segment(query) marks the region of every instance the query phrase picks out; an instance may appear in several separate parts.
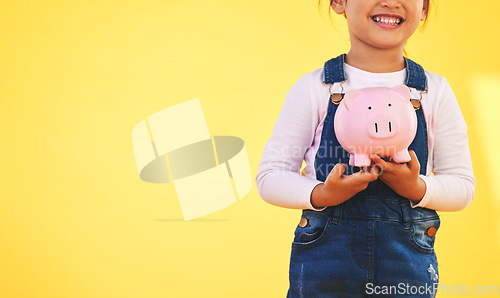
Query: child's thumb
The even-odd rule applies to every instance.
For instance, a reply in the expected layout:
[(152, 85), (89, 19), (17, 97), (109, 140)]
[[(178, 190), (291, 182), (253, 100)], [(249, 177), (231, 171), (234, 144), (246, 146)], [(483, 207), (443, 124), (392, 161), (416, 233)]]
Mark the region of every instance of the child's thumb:
[(346, 168), (346, 166), (345, 164), (337, 163), (331, 171), (327, 179), (330, 180), (336, 181), (340, 180), (340, 179)]
[(415, 152), (413, 150), (409, 150), (409, 154), (411, 158), (410, 162), (408, 164), (409, 168), (415, 171), (419, 171), (420, 169), (420, 164), (417, 157)]

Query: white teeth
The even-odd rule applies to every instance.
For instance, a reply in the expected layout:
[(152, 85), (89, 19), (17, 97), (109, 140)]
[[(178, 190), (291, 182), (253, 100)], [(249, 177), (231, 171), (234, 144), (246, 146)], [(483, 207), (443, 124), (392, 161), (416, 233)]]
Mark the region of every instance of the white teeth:
[(396, 17), (374, 16), (373, 19), (375, 21), (381, 23), (393, 25), (398, 25), (400, 24), (402, 20), (401, 19)]

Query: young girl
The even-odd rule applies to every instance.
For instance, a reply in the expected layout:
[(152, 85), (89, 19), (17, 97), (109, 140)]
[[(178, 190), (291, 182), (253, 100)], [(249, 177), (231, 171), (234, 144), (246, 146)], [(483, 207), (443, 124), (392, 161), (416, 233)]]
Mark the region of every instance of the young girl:
[[(301, 77), (288, 93), (270, 139), (265, 147), (256, 180), (259, 193), (265, 201), (281, 207), (303, 209), (293, 240), (290, 264), (288, 297), (358, 297), (375, 294), (412, 295), (419, 297), (434, 297), (438, 281), (438, 269), (433, 242), (441, 221), (435, 211), (453, 211), (462, 209), (469, 205), (474, 196), (475, 181), (472, 168), (465, 123), (453, 92), (444, 78), (424, 70), (420, 65), (403, 56), (405, 43), (427, 16), (430, 0), (331, 0), (330, 5), (335, 12), (346, 16), (351, 44), (349, 52), (327, 61), (323, 67)], [(392, 87), (404, 83), (410, 90), (412, 101), (415, 105), (418, 126), (416, 136), (409, 148), (411, 162), (400, 164), (383, 157), (372, 155), (372, 166), (364, 168), (347, 167), (349, 155), (340, 145), (335, 135), (333, 121), (338, 102), (347, 91), (370, 87)], [(299, 174), (303, 160), (306, 165)]]

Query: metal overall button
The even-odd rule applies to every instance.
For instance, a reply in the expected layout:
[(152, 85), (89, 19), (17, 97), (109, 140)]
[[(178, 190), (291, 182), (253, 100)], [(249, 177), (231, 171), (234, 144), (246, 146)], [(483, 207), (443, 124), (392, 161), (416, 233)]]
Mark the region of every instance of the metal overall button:
[(308, 219), (304, 217), (302, 217), (299, 223), (299, 225), (301, 228), (305, 228), (308, 224)]
[(433, 226), (432, 226), (428, 228), (426, 232), (426, 233), (429, 237), (433, 237), (436, 233), (437, 232), (437, 228)]

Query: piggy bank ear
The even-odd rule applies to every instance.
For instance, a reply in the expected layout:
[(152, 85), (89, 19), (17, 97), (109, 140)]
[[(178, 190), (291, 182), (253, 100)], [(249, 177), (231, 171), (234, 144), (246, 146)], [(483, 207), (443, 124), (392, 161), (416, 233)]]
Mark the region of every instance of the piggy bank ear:
[(363, 92), (358, 90), (347, 91), (346, 93), (342, 101), (342, 102), (345, 106), (348, 111), (354, 99), (362, 94), (363, 94)]
[(410, 99), (410, 91), (408, 87), (404, 85), (398, 85), (394, 87), (390, 90), (400, 95), (405, 101), (409, 101)]

